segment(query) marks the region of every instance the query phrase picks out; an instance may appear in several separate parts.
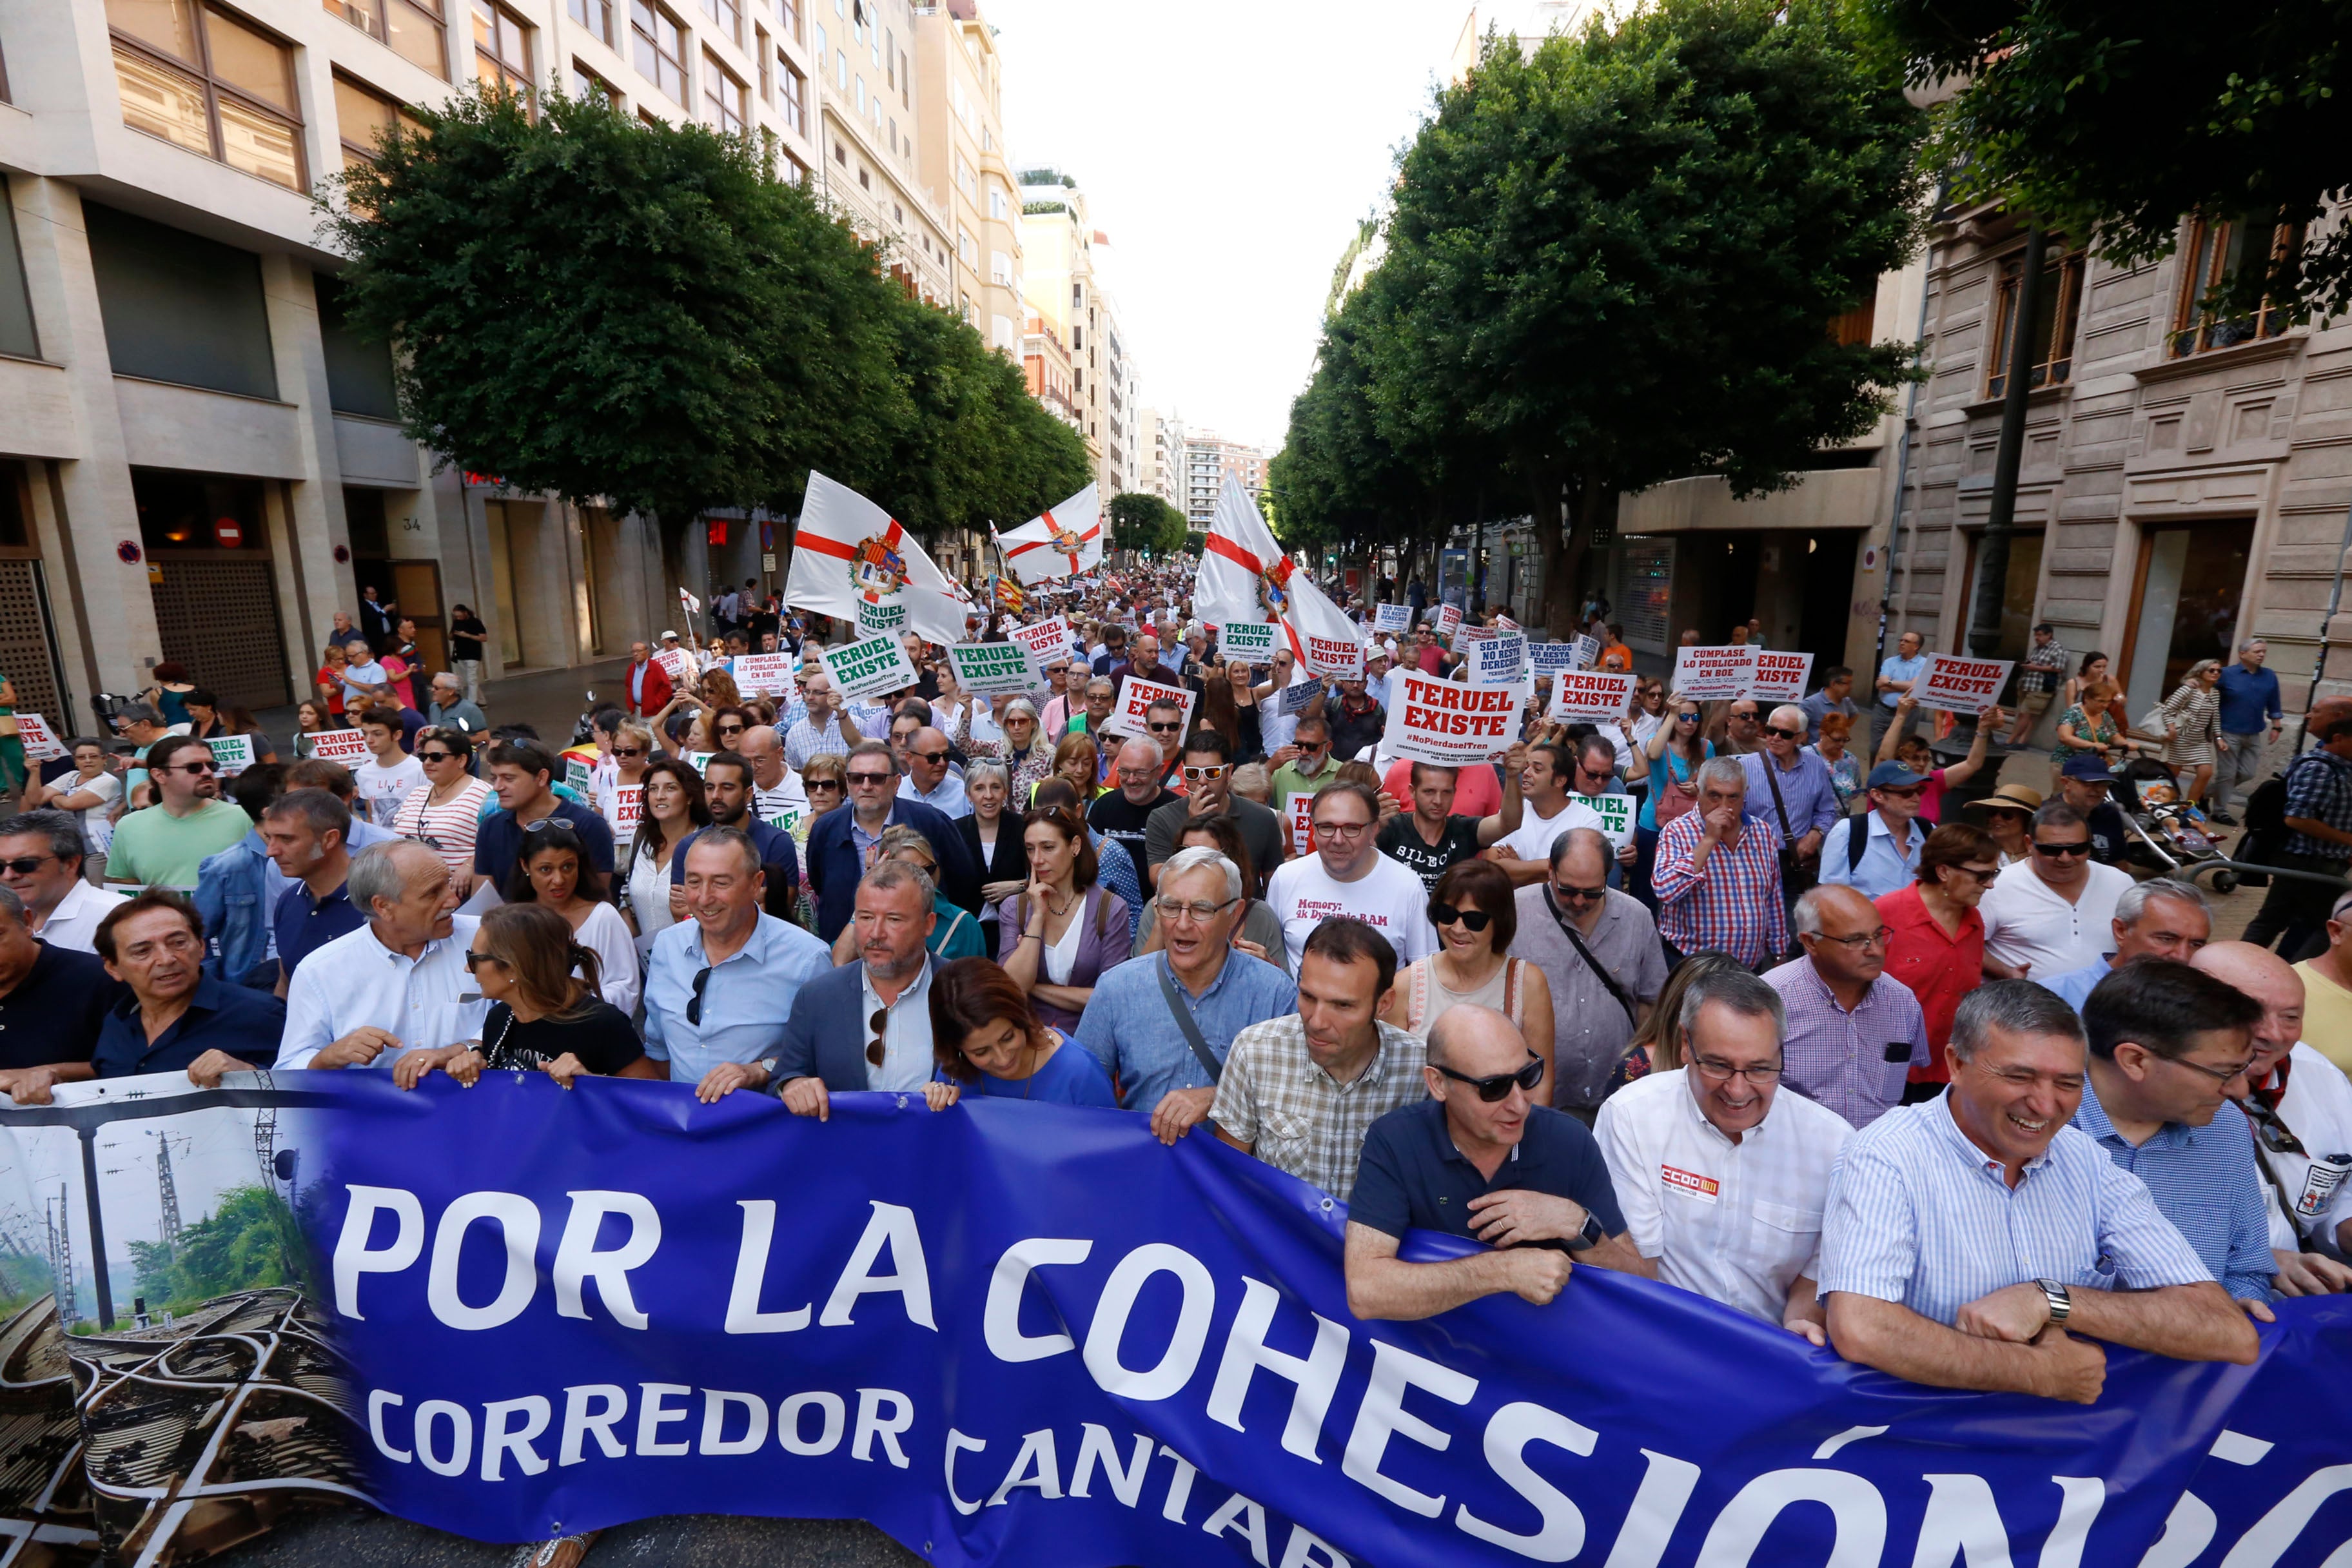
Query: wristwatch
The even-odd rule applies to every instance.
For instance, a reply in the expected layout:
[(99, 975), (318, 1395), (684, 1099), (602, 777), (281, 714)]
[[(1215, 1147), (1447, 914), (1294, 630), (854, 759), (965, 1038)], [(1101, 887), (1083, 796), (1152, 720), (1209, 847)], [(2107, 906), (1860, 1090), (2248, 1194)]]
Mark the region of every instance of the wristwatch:
[(1580, 1252), (1589, 1249), (1606, 1238), (1607, 1231), (1598, 1217), (1588, 1211), (1586, 1221), (1579, 1233), (1566, 1241), (1566, 1247), (1572, 1252)]
[(2045, 1295), (2049, 1310), (2049, 1324), (2063, 1325), (2071, 1314), (2071, 1297), (2068, 1288), (2063, 1284), (2045, 1279), (2035, 1281)]

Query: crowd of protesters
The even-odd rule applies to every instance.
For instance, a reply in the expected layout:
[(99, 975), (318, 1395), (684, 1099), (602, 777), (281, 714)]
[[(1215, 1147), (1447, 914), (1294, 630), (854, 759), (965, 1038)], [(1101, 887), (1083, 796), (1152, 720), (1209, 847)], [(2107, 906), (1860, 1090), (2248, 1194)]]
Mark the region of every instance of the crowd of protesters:
[[(1428, 626), (1368, 635), (1362, 675), (1317, 682), (1279, 647), (1263, 666), (1223, 658), (1173, 566), (1093, 577), (1055, 605), (1071, 631), (1025, 697), (972, 697), (939, 648), (908, 637), (914, 685), (844, 698), (822, 660), (824, 628), (750, 592), (715, 599), (712, 644), (641, 643), (592, 742), (562, 750), (481, 716), (477, 667), (434, 673), (432, 710), (412, 725), (413, 646), (391, 605), (324, 665), (302, 735), (356, 723), (367, 761), (260, 757), (223, 781), (202, 724), (236, 721), (177, 671), (122, 723), (140, 766), (119, 776), (94, 741), (0, 829), (0, 1087), (33, 1104), (61, 1081), (140, 1072), (388, 1067), (401, 1087), (499, 1068), (672, 1079), (707, 1101), (760, 1092), (817, 1121), (843, 1092), (918, 1093), (939, 1112), (970, 1094), (1140, 1112), (1161, 1142), (1212, 1136), (1349, 1205), (1344, 1262), (1359, 1316), (1417, 1319), (1500, 1291), (1548, 1303), (1580, 1264), (1658, 1279), (1916, 1382), (2095, 1400), (2112, 1343), (2190, 1359), (2249, 1361), (2273, 1297), (2352, 1289), (2352, 900), (2316, 881), (2273, 887), (2260, 919), (2289, 945), (2214, 942), (2207, 895), (2189, 880), (2132, 876), (2112, 812), (2112, 683), (2040, 632), (2017, 714), (1985, 709), (1966, 754), (1942, 760), (1915, 731), (1924, 649), (1907, 634), (1868, 687), (1837, 667), (1800, 703), (1701, 703), (1645, 679), (1617, 723), (1544, 724), (1541, 692), (1497, 763), (1454, 770), (1391, 755), (1385, 740), (1401, 670), (1447, 676), (1458, 660)], [(2340, 873), (2352, 851), (2352, 702), (2326, 702), (2283, 783), (2293, 865)], [(2186, 771), (2262, 740), (2276, 704), (2193, 671), (2160, 749)], [(2053, 789), (1969, 788), (1995, 736), (2059, 707)], [(1490, 1244), (1449, 1262), (1405, 1262), (1400, 1239), (1416, 1226)], [(753, 651), (794, 656), (789, 690), (745, 690), (736, 663)], [(1596, 616), (1603, 664), (1631, 668), (1621, 630)], [(1129, 711), (1130, 679), (1184, 694)]]

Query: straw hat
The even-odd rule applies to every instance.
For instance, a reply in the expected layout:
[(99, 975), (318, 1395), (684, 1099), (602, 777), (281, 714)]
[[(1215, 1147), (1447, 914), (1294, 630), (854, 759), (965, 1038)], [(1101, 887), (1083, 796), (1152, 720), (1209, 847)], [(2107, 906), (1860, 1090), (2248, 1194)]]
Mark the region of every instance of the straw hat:
[(1964, 805), (1969, 808), (1983, 807), (2016, 809), (2031, 814), (2038, 811), (2044, 801), (2041, 793), (2024, 785), (2012, 784), (2003, 785), (1985, 796), (1967, 801)]

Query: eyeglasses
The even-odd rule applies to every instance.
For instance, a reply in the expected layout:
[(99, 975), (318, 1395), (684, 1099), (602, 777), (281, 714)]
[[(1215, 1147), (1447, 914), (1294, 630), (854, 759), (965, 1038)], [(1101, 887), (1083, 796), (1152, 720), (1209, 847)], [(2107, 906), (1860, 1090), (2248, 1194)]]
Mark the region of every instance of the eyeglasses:
[(1370, 823), (1355, 824), (1335, 824), (1321, 822), (1315, 822), (1310, 825), (1317, 837), (1336, 839), (1352, 839), (1360, 837), (1372, 830), (1373, 825)]
[(1704, 1080), (1717, 1083), (1727, 1082), (1735, 1078), (1741, 1078), (1757, 1086), (1768, 1086), (1776, 1082), (1784, 1071), (1780, 1065), (1759, 1065), (1735, 1068), (1729, 1064), (1706, 1058), (1693, 1057), (1690, 1064)]
[(909, 751), (909, 758), (921, 761), (928, 764), (936, 766), (944, 763), (950, 753), (946, 750), (929, 752), (917, 752)]
[(1188, 784), (1213, 782), (1223, 778), (1231, 770), (1228, 764), (1201, 765), (1187, 765), (1182, 768), (1181, 775)]
[(696, 973), (691, 985), (691, 994), (685, 1012), (687, 1022), (691, 1026), (699, 1027), (706, 989), (712, 973), (712, 966), (706, 965)]
[(2037, 841), (2032, 844), (2033, 852), (2045, 858), (2086, 857), (2091, 853), (2091, 847), (2087, 841), (2069, 844), (2052, 844)]
[(1427, 917), (1433, 925), (1444, 926), (1458, 923), (1474, 934), (1484, 931), (1493, 921), (1493, 916), (1486, 911), (1476, 910), (1463, 910), (1444, 903), (1432, 903), (1427, 910)]
[(1176, 733), (1181, 729), (1181, 721), (1172, 722), (1151, 722), (1147, 725), (1151, 733)]
[(612, 754), (616, 757), (626, 758), (641, 757), (646, 754), (646, 748), (625, 748), (616, 746), (612, 749)]
[(488, 952), (469, 950), (464, 955), (464, 965), (468, 973), (477, 973), (480, 964), (487, 963), (507, 967), (502, 960)]
[(1804, 731), (1785, 729), (1775, 726), (1768, 726), (1766, 731), (1769, 735), (1791, 741), (1801, 741), (1804, 736)]
[(1162, 897), (1153, 901), (1163, 922), (1171, 923), (1181, 918), (1188, 918), (1195, 923), (1206, 924), (1240, 900), (1231, 900), (1219, 903), (1202, 901), (1188, 902)]
[(1589, 888), (1564, 884), (1553, 883), (1551, 887), (1553, 893), (1564, 902), (1582, 902), (1597, 900), (1603, 898), (1607, 890), (1605, 883)]
[(883, 1064), (886, 1053), (885, 1038), (889, 1013), (886, 1007), (876, 1010), (868, 1019), (868, 1027), (873, 1037), (866, 1047), (865, 1056), (869, 1064), (877, 1068)]
[(1881, 926), (1873, 931), (1847, 936), (1830, 936), (1824, 933), (1812, 933), (1819, 941), (1843, 945), (1850, 951), (1864, 949), (1873, 945), (1885, 945), (1895, 933), (1892, 927)]
[(1440, 1065), (1436, 1069), (1444, 1078), (1473, 1087), (1481, 1100), (1488, 1103), (1498, 1102), (1506, 1098), (1514, 1085), (1531, 1092), (1541, 1083), (1546, 1064), (1530, 1049), (1528, 1063), (1517, 1071), (1475, 1078)]
[(60, 858), (52, 855), (16, 858), (0, 862), (0, 869), (19, 877), (30, 876), (38, 870), (41, 866)]
[(2174, 1065), (2200, 1073), (2219, 1083), (2227, 1084), (2246, 1072), (2252, 1062), (2251, 1057), (2246, 1060), (2225, 1068), (2210, 1067), (2181, 1058), (2164, 1058)]
[(851, 772), (846, 775), (851, 785), (866, 785), (878, 787), (889, 784), (895, 775), (887, 772)]

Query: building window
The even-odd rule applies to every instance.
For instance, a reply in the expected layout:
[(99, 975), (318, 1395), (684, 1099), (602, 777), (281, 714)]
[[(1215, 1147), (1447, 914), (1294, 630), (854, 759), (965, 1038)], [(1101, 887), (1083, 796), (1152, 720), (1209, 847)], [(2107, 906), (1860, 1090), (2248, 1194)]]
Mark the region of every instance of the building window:
[(179, 0), (109, 0), (116, 72), (125, 124), (297, 192), (306, 189), (300, 153), (300, 123), (293, 83), (293, 51), (289, 47), (216, 7)]
[[(29, 291), (14, 221), (12, 204), (5, 198), (5, 182), (0, 180), (0, 354), (38, 358), (39, 343), (29, 300)], [(0, 490), (5, 490), (5, 477), (0, 477)]]
[(630, 0), (633, 61), (637, 70), (665, 95), (682, 106), (688, 102), (681, 30), (679, 23), (648, 0)]
[(805, 110), (806, 89), (804, 78), (780, 53), (779, 63), (782, 111), (786, 123), (797, 133), (803, 136), (808, 134)]
[(1830, 329), (1831, 338), (1841, 346), (1866, 346), (1872, 342), (1877, 297), (1876, 286), (1874, 280), (1871, 292), (1853, 308), (1832, 319)]
[(1012, 263), (1009, 254), (1000, 250), (991, 252), (991, 276), (992, 283), (1002, 286), (1009, 286), (1012, 279)]
[(778, 14), (780, 24), (785, 35), (797, 42), (803, 37), (800, 8), (798, 0), (778, 0)]
[(789, 182), (805, 188), (813, 184), (813, 170), (788, 151), (784, 154)]
[(773, 86), (773, 55), (768, 36), (763, 29), (755, 29), (755, 43), (754, 51), (758, 79), (758, 91), (761, 103), (772, 105), (774, 101)]
[(854, 96), (856, 110), (861, 116), (866, 111), (867, 99), (865, 81), (861, 75), (856, 81)]
[[(2064, 251), (2062, 244), (2048, 252), (2030, 339), (2033, 361), (2028, 387), (2036, 388), (2062, 384), (2071, 380), (2072, 347), (2078, 321), (2084, 271), (2084, 253)], [(2002, 262), (1987, 381), (1987, 396), (2003, 396), (2013, 347), (2017, 304), (2022, 275), (2022, 254), (2010, 257)]]
[(609, 108), (619, 110), (624, 104), (624, 96), (618, 88), (574, 58), (572, 63), (569, 84), (571, 95), (580, 100), (599, 102)]
[(861, 164), (858, 170), (858, 177), (861, 187), (870, 191), (871, 187), (870, 174), (867, 169)]
[(702, 0), (705, 14), (717, 23), (727, 37), (740, 47), (742, 41), (742, 16), (740, 0)]
[(333, 79), (333, 94), (341, 148), (346, 168), (373, 160), (386, 134), (395, 130), (422, 134), (423, 127), (397, 100), (338, 74)]
[(527, 107), (535, 105), (535, 80), (531, 65), (529, 25), (494, 0), (473, 0), (476, 76), (487, 88), (520, 96)]
[(992, 184), (988, 194), (988, 208), (990, 219), (1001, 221), (1009, 221), (1009, 198), (1002, 188)]
[(2189, 242), (2182, 249), (2183, 268), (2174, 316), (2169, 353), (2178, 357), (2280, 334), (2288, 324), (2286, 312), (2265, 297), (2253, 312), (2222, 317), (2207, 309), (2207, 296), (2226, 280), (2301, 248), (2305, 237), (2300, 226), (2276, 226), (2267, 230), (2268, 256), (2258, 261), (2249, 242), (2259, 245), (2265, 230), (2241, 220), (2214, 220), (2193, 218)]
[(614, 43), (612, 0), (567, 0), (566, 10), (572, 20), (589, 30), (599, 41), (610, 47)]
[(703, 52), (705, 114), (709, 123), (723, 134), (740, 134), (745, 131), (749, 116), (746, 87), (723, 67), (715, 56), (707, 49)]
[(368, 33), (401, 56), (445, 81), (449, 79), (442, 0), (324, 0), (324, 9)]
[[(837, 89), (845, 92), (849, 90), (849, 77), (847, 69), (845, 50), (836, 49), (835, 54)], [(861, 78), (859, 85), (862, 93), (863, 84)]]

